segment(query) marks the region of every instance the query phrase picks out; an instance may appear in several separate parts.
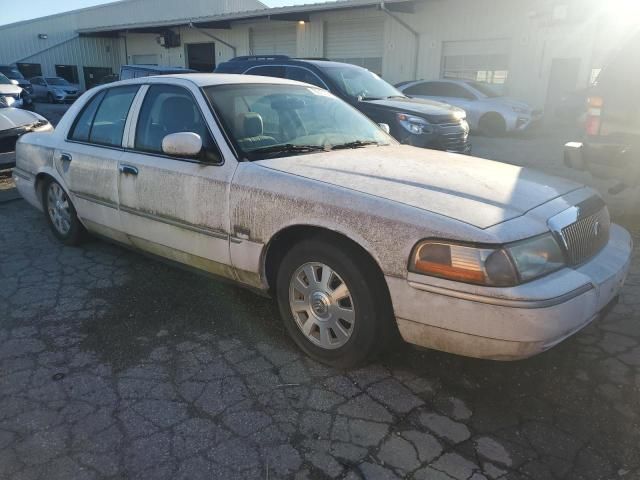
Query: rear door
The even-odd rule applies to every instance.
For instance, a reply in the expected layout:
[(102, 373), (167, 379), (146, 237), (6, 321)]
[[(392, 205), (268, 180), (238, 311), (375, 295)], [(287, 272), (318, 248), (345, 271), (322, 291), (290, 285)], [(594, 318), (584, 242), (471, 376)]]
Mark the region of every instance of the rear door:
[(77, 116), (60, 148), (54, 151), (54, 163), (57, 170), (64, 179), (72, 195), (78, 215), (89, 230), (126, 243), (126, 237), (122, 235), (118, 210), (118, 163), (123, 153), (123, 137), (130, 109), (140, 85), (130, 85), (101, 90), (88, 101)]
[[(126, 152), (120, 158), (118, 184), (122, 228), (127, 234), (131, 243), (139, 248), (164, 257), (220, 276), (233, 277), (229, 253), (229, 237), (228, 190), (237, 162), (233, 159), (223, 159), (211, 129), (215, 122), (199, 91), (193, 91), (182, 85), (153, 83), (145, 88), (144, 97), (131, 124)], [(176, 132), (194, 132), (202, 137), (204, 148), (198, 158), (185, 158), (163, 154), (162, 141), (165, 136)]]

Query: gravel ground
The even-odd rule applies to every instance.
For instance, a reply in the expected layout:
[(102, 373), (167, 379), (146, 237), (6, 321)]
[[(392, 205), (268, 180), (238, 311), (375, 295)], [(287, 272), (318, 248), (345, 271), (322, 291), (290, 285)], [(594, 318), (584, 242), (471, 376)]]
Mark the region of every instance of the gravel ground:
[[(511, 363), (475, 360), (403, 346), (362, 369), (338, 372), (303, 357), (286, 336), (273, 303), (243, 290), (191, 274), (95, 239), (78, 248), (62, 247), (50, 233), (42, 215), (21, 200), (0, 204), (0, 479), (197, 479), (304, 478), (470, 480), (495, 479), (640, 479), (640, 260), (636, 249), (632, 270), (618, 305), (609, 314), (559, 346), (533, 359)], [(476, 154), (523, 163), (548, 162), (544, 169), (562, 168), (553, 159), (564, 141), (549, 135), (530, 138), (474, 139)], [(622, 210), (616, 215), (640, 243), (640, 222)]]

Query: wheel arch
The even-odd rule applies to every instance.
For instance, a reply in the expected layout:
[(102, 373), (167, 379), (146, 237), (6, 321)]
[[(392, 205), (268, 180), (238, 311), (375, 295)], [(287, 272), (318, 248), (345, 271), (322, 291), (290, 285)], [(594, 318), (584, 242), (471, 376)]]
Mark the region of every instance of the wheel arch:
[(262, 260), (263, 279), (269, 291), (273, 291), (278, 268), (288, 248), (296, 243), (308, 238), (321, 236), (325, 236), (338, 243), (347, 244), (354, 248), (366, 259), (372, 264), (384, 284), (388, 294), (388, 288), (384, 279), (384, 271), (378, 258), (369, 250), (363, 246), (361, 242), (342, 232), (329, 228), (321, 226), (305, 224), (295, 224), (284, 227), (273, 235), (263, 249)]

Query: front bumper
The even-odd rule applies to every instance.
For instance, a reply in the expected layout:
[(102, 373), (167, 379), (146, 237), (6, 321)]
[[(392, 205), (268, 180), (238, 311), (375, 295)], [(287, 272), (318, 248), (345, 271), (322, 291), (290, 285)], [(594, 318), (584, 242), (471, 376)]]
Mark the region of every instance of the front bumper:
[(399, 330), (406, 341), (417, 345), (471, 357), (499, 360), (515, 360), (530, 357), (551, 348), (595, 320), (618, 296), (629, 269), (632, 247), (631, 236), (621, 227), (612, 224), (611, 237), (607, 246), (587, 263), (575, 269), (566, 268), (551, 275), (526, 284), (508, 289), (461, 285), (455, 282), (435, 280), (421, 275), (409, 274), (409, 279), (387, 278)]

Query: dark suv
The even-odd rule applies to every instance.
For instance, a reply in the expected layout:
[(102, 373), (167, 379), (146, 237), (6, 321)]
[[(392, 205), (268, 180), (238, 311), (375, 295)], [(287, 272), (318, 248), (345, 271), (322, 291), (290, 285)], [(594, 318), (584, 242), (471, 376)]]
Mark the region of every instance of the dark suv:
[(412, 99), (406, 96), (375, 74), (359, 66), (319, 59), (293, 59), (287, 56), (241, 56), (220, 64), (214, 72), (257, 75), (291, 79), (315, 85), (325, 89), (349, 103), (362, 112), (375, 122), (389, 125), (390, 132), (399, 142), (416, 146), (460, 153), (468, 153), (472, 150), (468, 138), (469, 129), (464, 111), (450, 105), (434, 101)]
[(33, 101), (32, 97), (34, 92), (33, 87), (29, 81), (22, 74), (15, 65), (0, 65), (0, 73), (4, 74), (8, 79), (17, 81), (18, 86), (22, 88), (24, 92), (22, 97), (23, 99), (23, 108), (28, 109), (33, 109)]
[(640, 33), (636, 33), (632, 39), (610, 59), (601, 72), (595, 85), (589, 93), (585, 133), (581, 142), (570, 142), (565, 145), (565, 163), (571, 167), (591, 172), (596, 177), (614, 179), (619, 183), (609, 191), (615, 194), (629, 187), (640, 186), (640, 90), (637, 83), (640, 78)]

